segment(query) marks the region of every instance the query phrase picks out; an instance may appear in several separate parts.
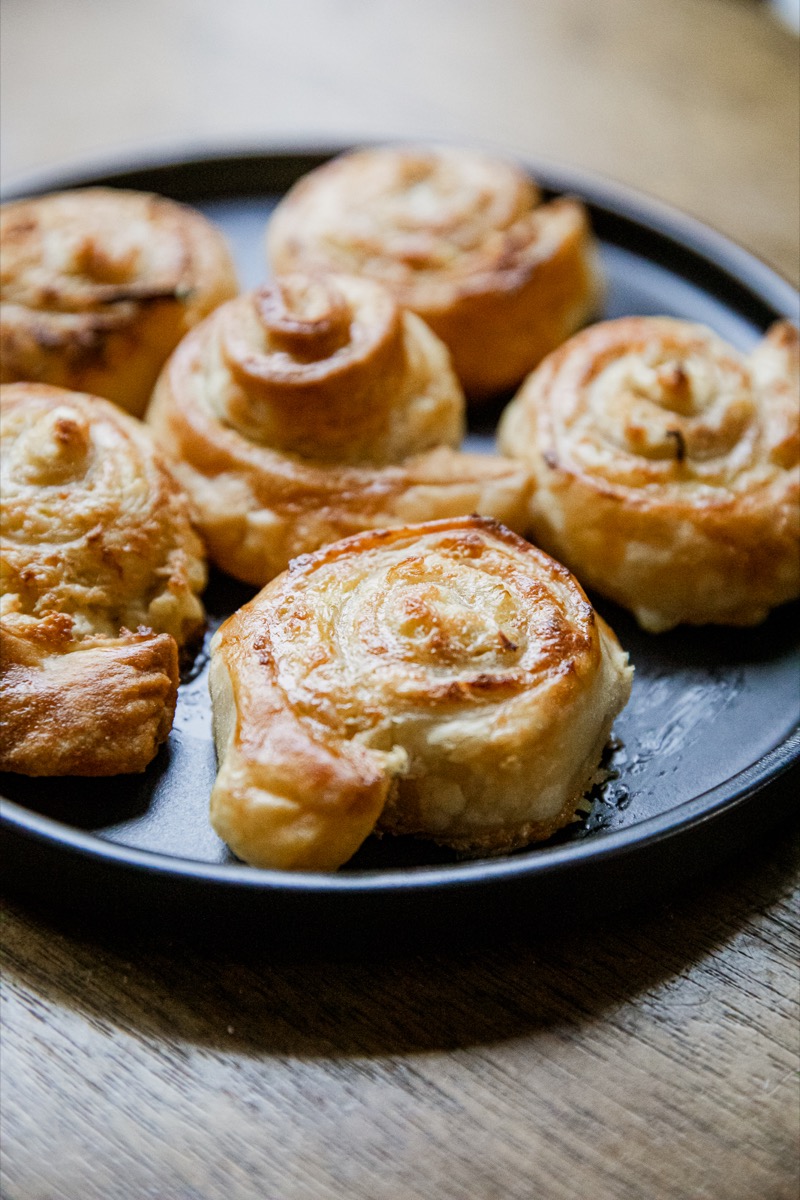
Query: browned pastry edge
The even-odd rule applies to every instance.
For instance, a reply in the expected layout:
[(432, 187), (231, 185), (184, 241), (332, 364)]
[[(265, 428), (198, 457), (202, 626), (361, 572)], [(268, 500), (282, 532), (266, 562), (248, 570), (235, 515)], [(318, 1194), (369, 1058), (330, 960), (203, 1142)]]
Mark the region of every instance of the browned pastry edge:
[[(474, 512), (487, 513), (518, 529), (524, 524), (529, 482), (527, 468), (507, 457), (461, 452), (451, 447), (462, 431), (462, 414), (431, 391), (447, 424), (446, 444), (430, 446), (430, 425), (421, 424), (425, 437), (421, 451), (387, 464), (329, 462), (279, 450), (243, 435), (226, 412), (218, 414), (214, 403), (231, 388), (232, 373), (216, 372), (212, 394), (205, 388), (207, 351), (229, 314), (251, 302), (246, 295), (219, 309), (185, 338), (164, 367), (146, 417), (161, 450), (170, 457), (173, 470), (192, 499), (209, 555), (222, 569), (247, 582), (261, 585), (284, 569), (293, 557), (359, 531)], [(450, 368), (446, 349), (415, 315), (405, 312), (402, 318), (410, 380), (421, 379), (420, 388), (433, 376), (427, 360), (439, 368), (440, 391), (451, 383), (462, 406), (464, 397)], [(294, 404), (295, 423), (302, 407)]]
[[(798, 470), (798, 331), (786, 321), (773, 325), (750, 355), (740, 354), (704, 327), (666, 317), (625, 317), (592, 325), (555, 351), (530, 375), (504, 413), (497, 433), (501, 449), (530, 466), (534, 478), (527, 531), (542, 548), (568, 565), (585, 584), (631, 610), (642, 627), (657, 634), (679, 624), (749, 626), (763, 622), (772, 608), (796, 597), (800, 588), (800, 474)], [(653, 343), (674, 348), (675, 361), (704, 344), (742, 380), (744, 401), (734, 395), (727, 411), (704, 423), (690, 406), (684, 414), (681, 397), (691, 381), (682, 366), (668, 368), (671, 376), (659, 386), (676, 388), (676, 396), (661, 416), (675, 447), (665, 458), (636, 452), (637, 440), (656, 436), (643, 419), (620, 413), (616, 428), (632, 440), (623, 451), (608, 442), (600, 445), (607, 458), (594, 468), (578, 455), (580, 445), (570, 423), (578, 424), (587, 389), (618, 353)], [(730, 480), (704, 487), (703, 462), (733, 462), (740, 445), (736, 426), (752, 403), (753, 457), (738, 464)], [(716, 442), (729, 436), (732, 449), (713, 455)], [(634, 404), (638, 396), (621, 392), (623, 402)], [(699, 467), (692, 456), (697, 446)]]
[[(0, 307), (0, 382), (32, 381), (100, 396), (141, 417), (163, 362), (187, 331), (238, 290), (234, 264), (222, 232), (198, 210), (162, 196), (113, 188), (89, 188), (20, 200), (3, 205), (3, 301)], [(63, 273), (48, 284), (33, 280), (30, 298), (16, 295), (15, 260), (21, 258), (25, 270), (25, 239), (38, 230), (37, 213), (45, 206), (64, 202), (74, 207), (117, 204), (121, 223), (149, 221), (181, 242), (173, 273), (153, 279), (125, 276), (103, 242), (103, 220), (96, 230), (82, 212), (73, 224), (81, 239), (75, 252), (84, 273)]]
[[(497, 522), (478, 517), (459, 517), (401, 528), (365, 532), (300, 557), (221, 627), (213, 640), (210, 684), (220, 771), (211, 796), (212, 825), (237, 854), (256, 865), (282, 869), (332, 870), (346, 861), (372, 831), (417, 836), (472, 855), (498, 854), (546, 837), (568, 821), (593, 780), (615, 716), (627, 700), (632, 672), (614, 634), (596, 613), (567, 569)], [(550, 621), (541, 616), (541, 637), (531, 663), (498, 668), (480, 665), (449, 678), (420, 677), (418, 671), (431, 653), (448, 663), (447, 633), (432, 616), (432, 639), (403, 672), (398, 713), (411, 717), (409, 743), (394, 725), (387, 741), (359, 740), (393, 713), (392, 675), (406, 656), (391, 653), (392, 635), (379, 630), (375, 641), (389, 691), (382, 693), (380, 677), (365, 686), (358, 676), (347, 685), (357, 710), (338, 702), (335, 674), (320, 691), (293, 680), (291, 647), (318, 610), (326, 628), (351, 628), (336, 606), (335, 594), (343, 581), (348, 595), (359, 574), (357, 559), (401, 542), (409, 548), (403, 562), (425, 589), (423, 537), (442, 537), (442, 549), (460, 562), (480, 555), (480, 536), (533, 560), (564, 598), (576, 625), (560, 617), (559, 600)], [(505, 791), (492, 802), (491, 817), (462, 821), (444, 806), (432, 823), (432, 788), (443, 782), (442, 774), (480, 813), (490, 781)], [(415, 740), (426, 722), (458, 739), (459, 751), (448, 768), (448, 750), (430, 760)], [(533, 816), (525, 797), (537, 780), (527, 772), (528, 755), (537, 768), (542, 795), (557, 788), (557, 804), (539, 810), (540, 820), (508, 818), (521, 804)], [(318, 604), (305, 591), (304, 581), (329, 568)], [(312, 637), (312, 671), (326, 661), (327, 642)], [(453, 653), (470, 627), (455, 620), (451, 627)], [(489, 725), (483, 736), (467, 730), (481, 712)], [(414, 621), (425, 620), (425, 598), (408, 607)], [(539, 596), (538, 570), (520, 586)], [(521, 648), (500, 634), (501, 653), (516, 654)], [(363, 713), (367, 725), (345, 725)], [(300, 645), (298, 664), (305, 662), (305, 638)], [(502, 704), (502, 718), (494, 716), (493, 702)], [(453, 723), (467, 722), (457, 735)], [(514, 579), (519, 566), (508, 565)]]
[[(471, 401), (511, 389), (551, 351), (589, 321), (598, 308), (603, 285), (586, 207), (577, 197), (562, 196), (543, 203), (536, 184), (514, 163), (455, 147), (405, 146), (367, 148), (348, 152), (304, 175), (281, 201), (271, 219), (267, 235), (268, 255), (274, 270), (354, 271), (379, 280), (389, 287), (399, 304), (420, 315), (449, 348), (455, 369)], [(386, 214), (381, 224), (381, 204), (388, 204), (394, 188), (401, 191), (429, 167), (463, 181), (467, 195), (475, 186), (474, 211), (449, 212), (447, 195), (427, 226), (422, 218)], [(334, 221), (346, 197), (364, 218), (364, 227)], [(368, 179), (367, 199), (359, 196), (359, 180)], [(483, 241), (469, 241), (469, 232), (483, 236)], [(476, 166), (483, 185), (470, 177)], [(438, 238), (444, 249), (437, 260)], [(381, 178), (373, 196), (368, 190)], [(473, 216), (478, 230), (469, 230)]]
[(454, 367), (471, 401), (478, 401), (513, 387), (549, 353), (590, 320), (600, 305), (601, 286), (598, 269), (595, 264), (591, 230), (586, 212), (581, 202), (564, 196), (547, 204), (550, 215), (557, 214), (566, 226), (562, 237), (549, 254), (538, 256), (526, 268), (493, 281), (493, 288), (481, 289), (479, 285), (458, 295), (456, 305), (446, 310), (416, 309), (451, 351)]
[(0, 546), (0, 575), (8, 611), (37, 618), (59, 613), (78, 618), (75, 640), (90, 632), (115, 637), (121, 628), (145, 628), (174, 636), (179, 646), (196, 641), (205, 628), (205, 614), (199, 596), (206, 584), (205, 551), (194, 525), (190, 502), (145, 425), (103, 398), (40, 384), (20, 383), (0, 386), (4, 483)]
[(65, 650), (64, 639), (69, 633), (56, 613), (41, 623), (40, 640), (34, 645), (0, 625), (0, 656), (3, 672), (2, 700), (0, 704), (0, 769), (35, 776), (106, 776), (144, 771), (169, 734), (176, 704), (178, 680), (178, 651), (173, 637), (148, 631), (122, 631), (118, 639), (88, 640)]

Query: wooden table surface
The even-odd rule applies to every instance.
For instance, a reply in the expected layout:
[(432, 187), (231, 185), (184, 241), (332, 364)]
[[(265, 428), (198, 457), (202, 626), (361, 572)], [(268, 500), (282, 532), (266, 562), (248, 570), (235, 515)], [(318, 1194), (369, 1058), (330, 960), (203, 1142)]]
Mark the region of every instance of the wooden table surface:
[[(406, 1200), (551, 1200), (797, 1200), (800, 1115), (798, 1084), (797, 830), (754, 837), (750, 853), (661, 903), (618, 914), (590, 930), (498, 940), (489, 947), (348, 960), (283, 961), (94, 936), (49, 922), (11, 901), (6, 905), (2, 1074), (3, 1196), (11, 1200), (250, 1200)], [(688, 210), (752, 249), (795, 283), (799, 277), (798, 43), (760, 4), (739, 0), (330, 0), (3, 0), (1, 126), (3, 180), (77, 158), (186, 143), (265, 144), (318, 134), (340, 139), (388, 135), (464, 138), (599, 171)]]

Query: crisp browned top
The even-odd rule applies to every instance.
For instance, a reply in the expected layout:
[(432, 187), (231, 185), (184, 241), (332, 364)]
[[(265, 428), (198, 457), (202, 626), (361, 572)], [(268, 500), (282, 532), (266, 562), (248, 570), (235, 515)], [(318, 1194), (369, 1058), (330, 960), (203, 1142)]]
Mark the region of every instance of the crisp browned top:
[(552, 354), (526, 384), (505, 421), (506, 443), (536, 440), (551, 469), (591, 479), (599, 489), (624, 494), (632, 503), (709, 506), (768, 487), (791, 487), (800, 457), (800, 413), (798, 409), (798, 333), (788, 321), (776, 324), (751, 356), (744, 356), (705, 327), (669, 318), (628, 317), (591, 326)]
[(525, 284), (539, 261), (548, 258), (573, 225), (572, 200), (543, 204), (536, 184), (515, 164), (470, 150), (421, 146), (375, 148), (348, 153), (310, 173), (295, 185), (273, 215), (267, 238), (273, 263), (282, 271), (300, 266), (365, 273), (386, 283), (401, 302), (424, 315), (449, 307), (456, 298), (488, 292), (517, 290)]
[(239, 856), (256, 865), (331, 871), (346, 862), (373, 829), (411, 833), (479, 854), (512, 848), (548, 835), (569, 819), (595, 771), (612, 722), (628, 698), (632, 673), (616, 638), (592, 609), (578, 583), (565, 568), (495, 521), (478, 517), (458, 517), (355, 535), (302, 557), (222, 626), (212, 642), (211, 686), (220, 769), (211, 798), (212, 824)]
[(597, 666), (598, 645), (594, 613), (577, 582), (565, 568), (498, 523), (485, 518), (465, 517), (358, 535), (294, 561), (286, 574), (232, 623), (228, 636), (252, 639), (260, 661), (272, 671), (286, 700), (347, 737), (374, 727), (399, 708), (410, 713), (421, 705), (470, 706), (505, 700), (556, 675), (577, 677)]
[(110, 403), (98, 398), (35, 384), (10, 384), (0, 388), (2, 411), (0, 450), (2, 455), (1, 568), (4, 613), (29, 618), (35, 623), (54, 614), (70, 625), (71, 636), (116, 635), (122, 626), (134, 630), (141, 625), (173, 635), (181, 644), (202, 622), (202, 608), (197, 597), (205, 582), (203, 547), (191, 525), (187, 499), (155, 450), (149, 430)]
[(226, 304), (193, 336), (197, 362), (192, 362), (187, 349), (176, 356), (174, 375), (195, 405), (251, 443), (323, 463), (393, 463), (433, 445), (458, 443), (463, 427), (463, 397), (444, 350), (416, 320), (402, 314), (388, 292), (374, 282), (350, 276), (320, 276), (292, 274)]
[(3, 205), (0, 209), (0, 299), (4, 304), (19, 305), (40, 313), (80, 315), (99, 328), (116, 327), (134, 319), (137, 306), (165, 300), (186, 301), (201, 283), (202, 254), (198, 252), (198, 241), (212, 229), (201, 213), (161, 196), (113, 189), (94, 188), (46, 195)]
[(9, 204), (0, 208), (0, 381), (37, 381), (104, 396), (140, 416), (162, 364), (186, 330), (238, 290), (234, 267), (222, 234), (198, 211), (154, 194), (95, 188), (51, 194)]

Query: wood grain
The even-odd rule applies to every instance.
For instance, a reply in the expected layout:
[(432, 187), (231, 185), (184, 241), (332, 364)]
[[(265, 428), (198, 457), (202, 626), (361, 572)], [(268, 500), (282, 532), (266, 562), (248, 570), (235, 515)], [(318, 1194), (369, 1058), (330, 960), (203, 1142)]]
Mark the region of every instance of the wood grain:
[(797, 1132), (797, 933), (793, 898), (800, 838), (782, 834), (680, 899), (642, 913), (629, 912), (588, 930), (497, 944), (494, 949), (355, 961), (272, 961), (201, 954), (176, 944), (115, 946), (54, 929), (11, 905), (5, 920), (5, 1005), (2, 1086), (6, 1193), (10, 1200), (149, 1196), (230, 1200), (252, 1196), (297, 1198), (492, 1197), (700, 1197), (776, 1200), (795, 1196)]
[[(798, 830), (755, 841), (750, 854), (663, 905), (604, 918), (588, 929), (523, 940), (499, 938), (488, 948), (369, 959), (286, 961), (159, 943), (101, 941), (8, 902), (3, 919), (4, 972), (0, 1105), (3, 1197), (15, 1200), (565, 1200), (795, 1200), (798, 1194), (798, 859)], [(308, 137), (421, 136), (467, 138), (600, 171), (690, 211), (756, 251), (794, 281), (800, 276), (797, 40), (770, 19), (765, 5), (738, 0), (494, 0), (300, 0), (137, 0), (3, 0), (0, 126), (3, 177), (82, 156), (198, 141), (233, 145)]]

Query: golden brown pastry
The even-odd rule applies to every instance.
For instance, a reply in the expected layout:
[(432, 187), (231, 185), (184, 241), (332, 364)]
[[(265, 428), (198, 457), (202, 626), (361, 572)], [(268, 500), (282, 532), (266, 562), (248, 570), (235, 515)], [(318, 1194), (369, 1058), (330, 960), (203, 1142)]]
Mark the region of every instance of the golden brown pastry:
[(143, 193), (99, 188), (53, 194), (6, 204), (0, 210), (0, 382), (38, 381), (106, 397), (138, 416), (143, 412), (162, 364), (185, 332), (238, 290), (234, 267), (222, 235), (201, 213), (165, 198)]
[(353, 152), (329, 162), (301, 179), (277, 207), (268, 227), (268, 253), (276, 272), (308, 269), (351, 272), (375, 278), (390, 288), (398, 303), (421, 316), (450, 349), (456, 371), (469, 396), (478, 398), (513, 387), (548, 353), (584, 324), (598, 305), (599, 283), (594, 246), (584, 205), (569, 197), (542, 203), (537, 186), (517, 166), (470, 150), (434, 147), (381, 147)]
[(31, 775), (105, 775), (143, 770), (169, 732), (175, 707), (178, 672), (178, 647), (201, 633), (205, 616), (198, 595), (206, 581), (202, 546), (190, 523), (188, 500), (157, 455), (148, 429), (103, 399), (37, 384), (17, 384), (0, 387), (2, 498), (0, 509), (0, 637), (2, 688), (0, 704), (0, 769)]
[(628, 700), (632, 672), (614, 634), (594, 612), (570, 572), (498, 523), (473, 516), (357, 535), (301, 558), (223, 625), (212, 642), (211, 688), (220, 770), (211, 797), (211, 820), (217, 832), (244, 861), (267, 868), (333, 870), (346, 861), (374, 829), (428, 838), (473, 854), (501, 852), (544, 838), (569, 821), (595, 774), (614, 718)]
[(477, 511), (517, 525), (524, 520), (528, 471), (510, 459), (457, 452), (464, 428), (464, 398), (443, 345), (417, 316), (400, 310), (380, 284), (348, 276), (292, 276), (222, 306), (180, 344), (161, 375), (147, 417), (163, 450), (172, 456), (176, 473), (192, 497), (211, 558), (226, 571), (250, 583), (262, 584), (284, 569), (292, 557), (361, 530)]
[(668, 318), (631, 317), (596, 325), (582, 332), (548, 358), (527, 381), (504, 414), (499, 431), (500, 446), (532, 467), (536, 486), (531, 498), (529, 530), (538, 544), (567, 564), (584, 583), (631, 609), (644, 629), (657, 633), (682, 623), (752, 625), (764, 620), (769, 610), (800, 593), (800, 477), (798, 333), (788, 322), (776, 323), (749, 358), (740, 354), (704, 327)]

